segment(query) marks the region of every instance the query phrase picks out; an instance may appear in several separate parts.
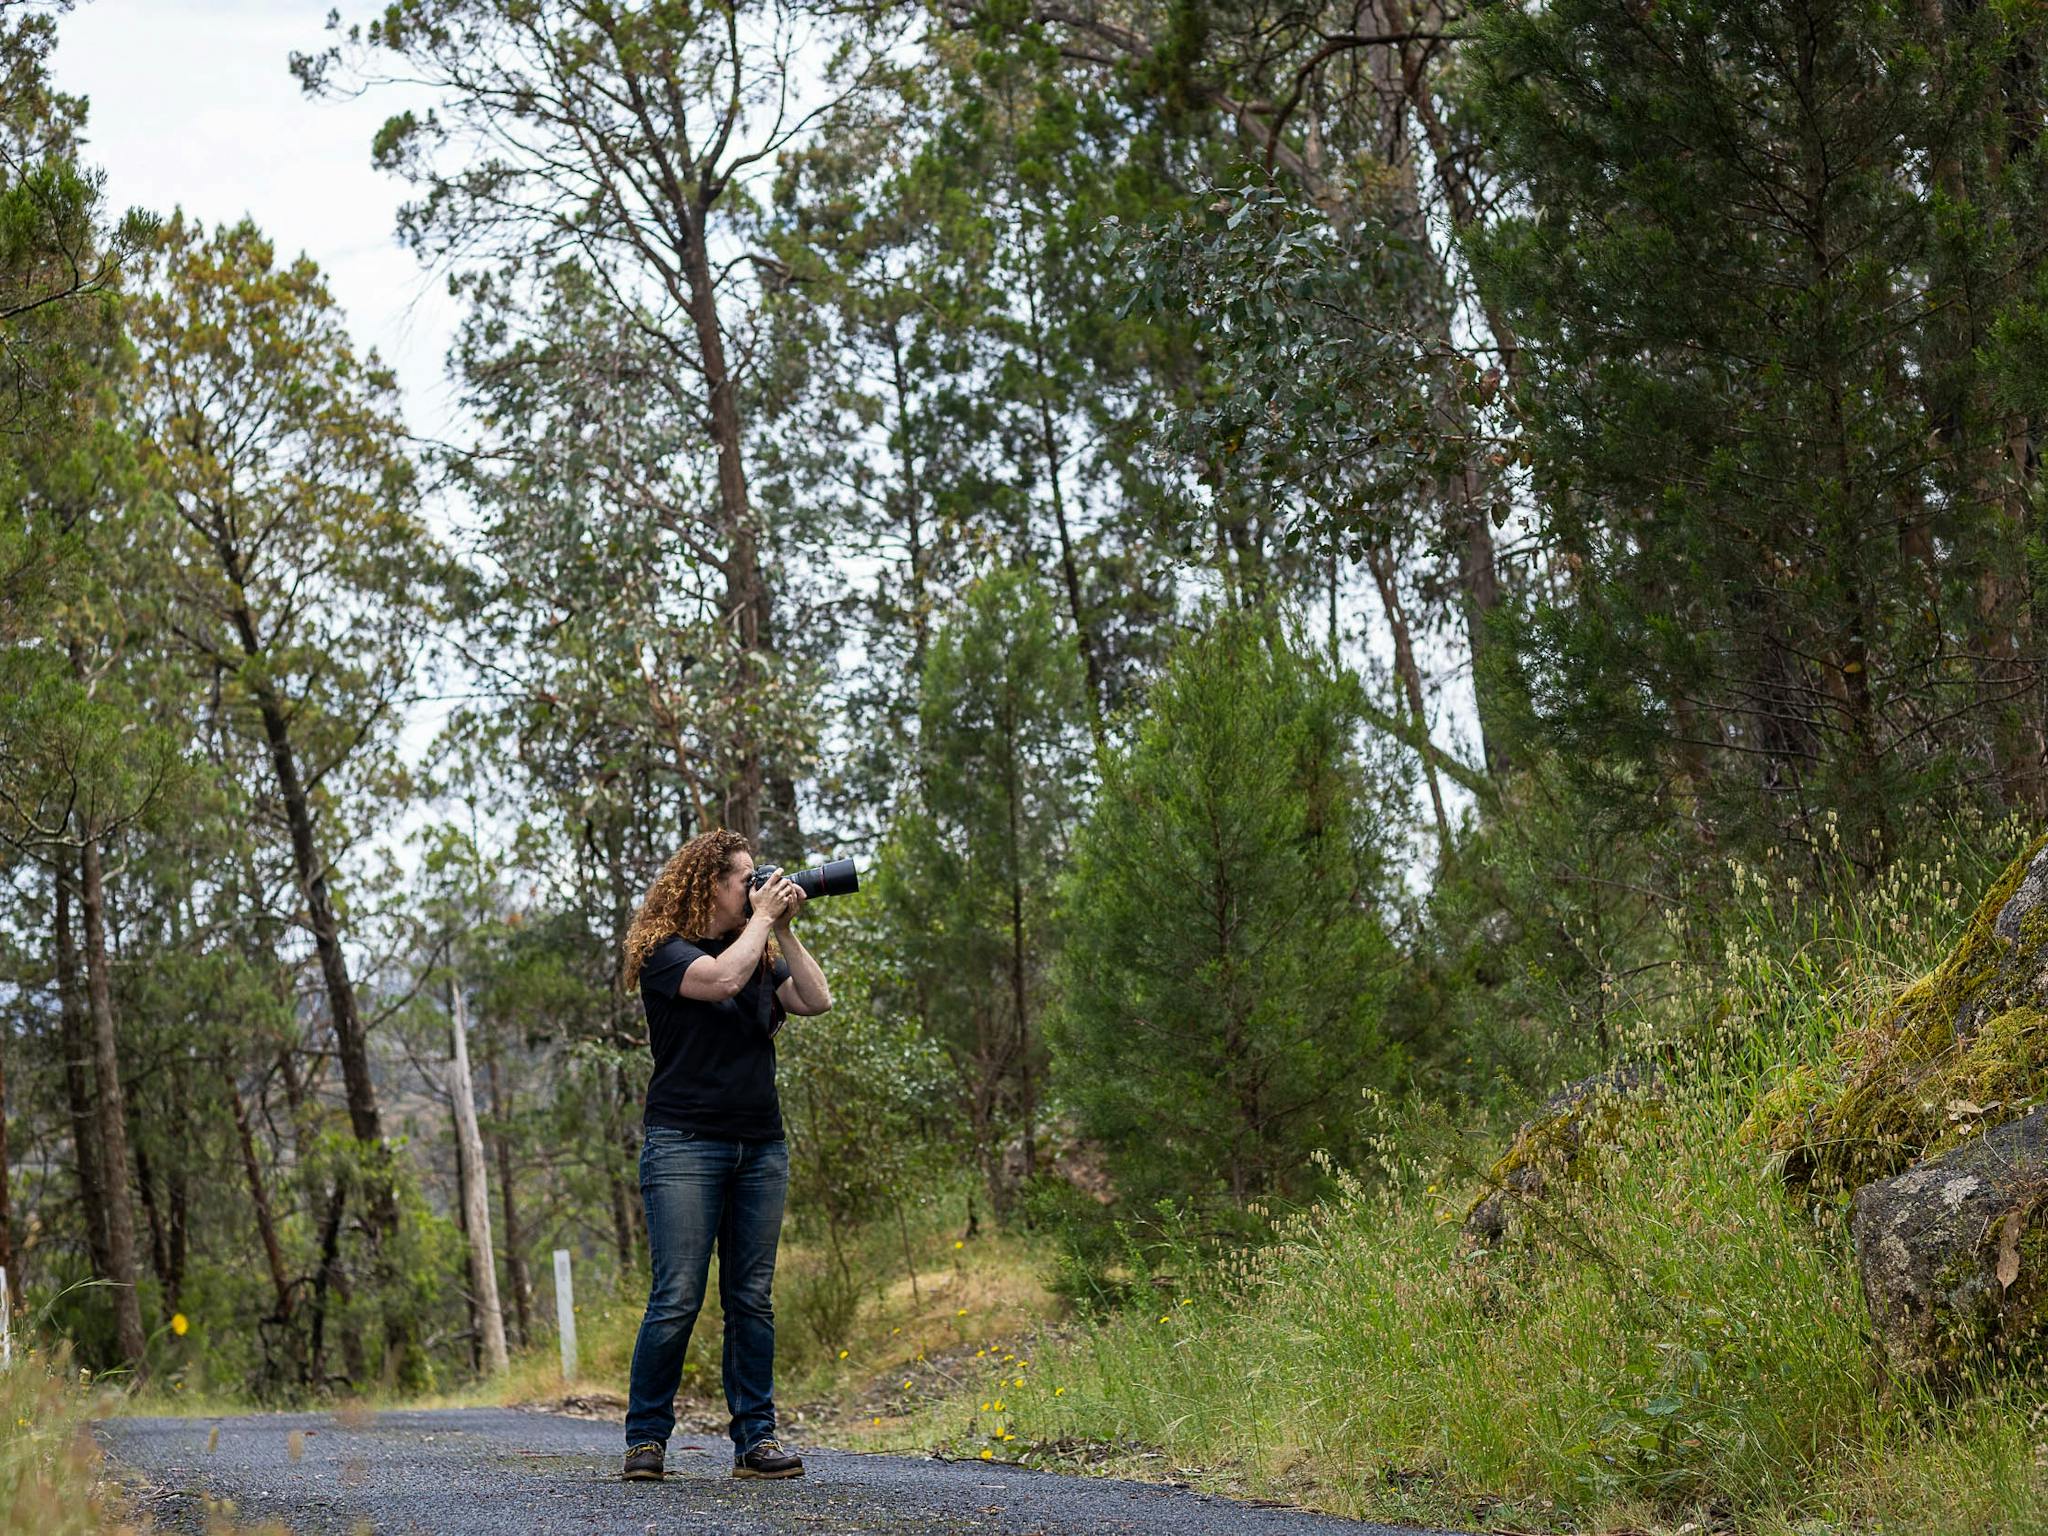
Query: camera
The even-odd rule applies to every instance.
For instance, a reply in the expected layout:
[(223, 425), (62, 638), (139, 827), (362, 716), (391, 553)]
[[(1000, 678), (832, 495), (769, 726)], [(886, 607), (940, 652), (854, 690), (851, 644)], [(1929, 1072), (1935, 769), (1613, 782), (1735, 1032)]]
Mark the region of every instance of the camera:
[[(853, 859), (842, 858), (811, 868), (790, 873), (787, 877), (811, 899), (849, 894), (859, 890), (858, 876)], [(778, 866), (756, 866), (748, 881), (749, 892), (762, 888), (781, 871)], [(750, 894), (746, 908), (752, 911)]]

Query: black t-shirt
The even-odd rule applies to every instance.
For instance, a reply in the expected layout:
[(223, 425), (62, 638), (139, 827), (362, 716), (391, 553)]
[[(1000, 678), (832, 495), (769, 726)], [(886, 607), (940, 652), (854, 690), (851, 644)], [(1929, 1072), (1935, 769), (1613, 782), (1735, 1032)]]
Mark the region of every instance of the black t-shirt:
[[(762, 1142), (784, 1139), (774, 1078), (775, 1054), (772, 1037), (786, 1015), (772, 990), (791, 974), (786, 962), (776, 961), (771, 979), (764, 963), (733, 998), (718, 1001), (687, 998), (678, 991), (684, 973), (697, 958), (721, 954), (731, 939), (687, 940), (672, 936), (647, 956), (639, 977), (654, 1062), (643, 1122), (720, 1139)], [(769, 987), (764, 1021), (762, 987)]]

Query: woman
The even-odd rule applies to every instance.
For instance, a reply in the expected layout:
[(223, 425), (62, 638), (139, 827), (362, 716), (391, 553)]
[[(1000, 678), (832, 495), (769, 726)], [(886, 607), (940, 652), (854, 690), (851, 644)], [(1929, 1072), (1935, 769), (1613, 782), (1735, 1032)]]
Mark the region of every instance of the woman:
[(660, 1480), (687, 1343), (703, 1301), (714, 1242), (720, 1256), (720, 1296), (724, 1317), (723, 1382), (735, 1452), (734, 1477), (801, 1477), (801, 1458), (783, 1452), (774, 1437), (772, 1280), (789, 1166), (774, 1079), (774, 1035), (786, 1014), (822, 1015), (832, 1004), (823, 975), (790, 926), (807, 897), (783, 875), (750, 893), (755, 860), (743, 836), (719, 829), (689, 841), (663, 868), (634, 918), (626, 938), (623, 981), (640, 985), (654, 1061), (646, 1102), (640, 1174), (652, 1266), (650, 1295), (633, 1353), (623, 1478)]

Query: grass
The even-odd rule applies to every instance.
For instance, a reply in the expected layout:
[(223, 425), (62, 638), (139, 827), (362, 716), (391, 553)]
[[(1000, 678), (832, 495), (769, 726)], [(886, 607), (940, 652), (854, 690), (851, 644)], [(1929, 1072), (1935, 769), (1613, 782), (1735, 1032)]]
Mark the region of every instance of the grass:
[(119, 1395), (84, 1383), (70, 1366), (68, 1348), (53, 1352), (34, 1351), (17, 1358), (11, 1369), (0, 1370), (0, 1513), (0, 1528), (49, 1536), (71, 1536), (75, 1533), (140, 1533), (144, 1528), (115, 1487), (104, 1476), (99, 1453), (87, 1423), (111, 1410)]
[(1435, 1200), (1378, 1196), (1359, 1185), (1278, 1229), (1271, 1244), (1141, 1313), (1129, 1312), (1019, 1369), (998, 1364), (956, 1400), (905, 1425), (887, 1441), (1023, 1460), (1091, 1441), (1128, 1446), (1115, 1471), (1204, 1470), (1192, 1480), (1218, 1490), (1293, 1498), (1335, 1512), (1380, 1518), (1602, 1529), (1699, 1522), (1758, 1530), (2038, 1531), (2048, 1489), (2023, 1390), (1992, 1397), (1952, 1420), (1929, 1419), (1929, 1405), (1876, 1393), (1854, 1270), (1833, 1235), (1803, 1222), (1756, 1159), (1734, 1158), (1700, 1106), (1688, 1105), (1615, 1155), (1604, 1184), (1516, 1254), (1466, 1258)]
[[(991, 1361), (958, 1393), (877, 1431), (875, 1444), (1181, 1478), (1215, 1491), (1281, 1497), (1360, 1517), (1539, 1530), (1799, 1532), (2023, 1533), (2048, 1529), (2048, 1434), (2036, 1379), (1989, 1380), (1959, 1404), (1941, 1405), (1881, 1379), (1841, 1206), (1790, 1199), (1773, 1158), (1740, 1134), (1759, 1093), (1788, 1067), (1829, 1068), (1841, 1031), (1942, 954), (1993, 871), (1956, 858), (1899, 871), (1874, 888), (1813, 893), (1765, 868), (1740, 877), (1709, 975), (1694, 977), (1688, 1004), (1713, 1023), (1675, 1063), (1664, 1111), (1628, 1122), (1582, 1186), (1531, 1211), (1526, 1233), (1497, 1253), (1473, 1254), (1459, 1240), (1471, 1175), (1452, 1157), (1417, 1158), (1410, 1126), (1389, 1126), (1371, 1181), (1334, 1169), (1336, 1193), (1311, 1209), (1274, 1219), (1267, 1243), (1231, 1257), (1168, 1242), (1158, 1256), (1154, 1299), (1014, 1361)], [(1647, 1049), (1675, 1026), (1671, 1017), (1637, 1020), (1637, 1047)]]

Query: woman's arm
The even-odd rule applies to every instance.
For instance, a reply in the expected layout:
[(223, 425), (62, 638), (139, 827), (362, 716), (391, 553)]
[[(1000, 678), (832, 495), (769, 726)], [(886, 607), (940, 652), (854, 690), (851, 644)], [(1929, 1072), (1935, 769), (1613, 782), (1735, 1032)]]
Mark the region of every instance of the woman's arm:
[(759, 902), (738, 937), (717, 956), (701, 956), (688, 966), (678, 987), (679, 995), (697, 1000), (720, 1001), (735, 997), (759, 966), (774, 918)]
[[(821, 1015), (831, 1009), (832, 1001), (828, 986), (817, 962), (796, 937), (786, 914), (775, 928), (776, 937), (791, 974), (777, 990), (776, 997), (788, 1014), (803, 1016)], [(803, 899), (800, 894), (795, 906), (801, 906)]]

